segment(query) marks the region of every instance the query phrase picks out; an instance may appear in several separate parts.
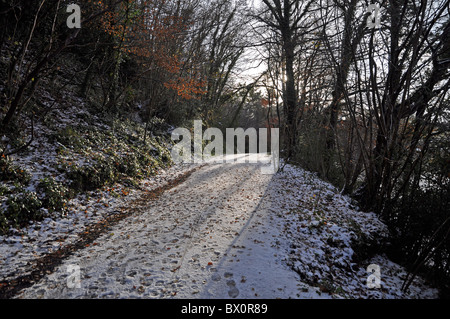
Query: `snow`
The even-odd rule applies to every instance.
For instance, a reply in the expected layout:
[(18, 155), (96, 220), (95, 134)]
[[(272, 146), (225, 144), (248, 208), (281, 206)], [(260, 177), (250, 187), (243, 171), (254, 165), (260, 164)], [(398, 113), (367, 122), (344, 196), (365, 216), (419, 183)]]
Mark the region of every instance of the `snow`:
[[(86, 226), (120, 210), (135, 208), (136, 212), (110, 229), (96, 240), (94, 244), (77, 251), (62, 262), (55, 271), (20, 293), (16, 298), (275, 298), (437, 298), (437, 290), (429, 287), (418, 277), (412, 285), (409, 292), (405, 294), (399, 290), (407, 271), (383, 255), (376, 255), (367, 259), (355, 248), (363, 236), (367, 246), (376, 247), (386, 241), (386, 227), (375, 214), (359, 212), (352, 207), (350, 199), (343, 196), (332, 186), (320, 180), (313, 174), (291, 165), (285, 165), (283, 171), (273, 175), (261, 175), (261, 164), (236, 163), (208, 164), (195, 171), (185, 182), (165, 192), (160, 198), (146, 202), (143, 206), (136, 206), (136, 200), (150, 190), (199, 165), (181, 165), (175, 166), (142, 183), (143, 190), (133, 190), (128, 196), (116, 198), (107, 190), (78, 197), (70, 203), (71, 209), (65, 218), (48, 218), (27, 228), (23, 233), (0, 239), (0, 281), (13, 278), (18, 274), (29, 271), (33, 259), (76, 240)], [(367, 267), (371, 264), (379, 265), (381, 272), (381, 288), (367, 288)], [(80, 268), (80, 289), (68, 286), (69, 270), (74, 265)], [(117, 185), (118, 193), (122, 186)]]
[[(138, 199), (142, 192), (137, 189), (130, 189), (123, 185), (117, 184), (112, 187), (79, 195), (68, 203), (67, 213), (63, 217), (56, 216), (48, 217), (39, 222), (32, 222), (29, 227), (15, 231), (13, 235), (0, 236), (0, 281), (10, 280), (17, 276), (30, 273), (32, 269), (30, 266), (33, 260), (53, 252), (66, 245), (72, 244), (79, 239), (79, 235), (85, 231), (88, 226), (98, 223), (106, 218), (119, 212), (126, 206)], [(180, 165), (160, 171), (158, 175), (142, 181), (140, 185), (148, 191), (166, 184), (170, 180), (180, 176), (194, 167), (193, 165)]]
[[(335, 187), (318, 179), (316, 175), (293, 166), (287, 165), (282, 173), (277, 175), (280, 184), (284, 184), (278, 192), (278, 196), (286, 202), (284, 213), (290, 215), (285, 224), (285, 234), (291, 239), (288, 263), (294, 270), (300, 274), (302, 279), (311, 284), (318, 284), (322, 290), (335, 292), (339, 297), (352, 298), (437, 298), (438, 290), (427, 287), (423, 280), (419, 278), (406, 294), (400, 290), (407, 273), (404, 269), (391, 261), (383, 254), (366, 259), (366, 251), (382, 251), (382, 247), (388, 242), (388, 234), (387, 227), (379, 219), (376, 214), (357, 211), (348, 197), (342, 196)], [(380, 289), (367, 289), (367, 279), (371, 273), (367, 273), (367, 267), (372, 264), (378, 265), (381, 271), (380, 282)]]

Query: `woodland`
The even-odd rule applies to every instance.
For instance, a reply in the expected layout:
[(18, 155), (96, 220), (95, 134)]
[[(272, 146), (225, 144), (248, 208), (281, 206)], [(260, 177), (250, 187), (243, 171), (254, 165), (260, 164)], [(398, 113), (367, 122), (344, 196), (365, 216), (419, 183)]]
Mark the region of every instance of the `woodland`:
[[(342, 193), (350, 196), (361, 210), (375, 212), (389, 226), (390, 242), (387, 252), (391, 259), (408, 267), (412, 274), (424, 274), (428, 279), (444, 288), (450, 285), (450, 0), (378, 0), (379, 11), (367, 10), (372, 1), (310, 0), (89, 0), (76, 2), (81, 10), (79, 28), (69, 23), (74, 17), (68, 7), (73, 2), (64, 0), (1, 0), (0, 8), (0, 181), (14, 181), (17, 185), (28, 179), (26, 173), (17, 168), (11, 159), (22, 156), (33, 143), (41, 125), (50, 125), (54, 111), (70, 114), (73, 99), (82, 100), (86, 110), (110, 123), (129, 121), (141, 127), (134, 147), (145, 149), (158, 130), (166, 131), (172, 127), (192, 127), (193, 120), (201, 120), (204, 128), (280, 128), (280, 153), (283, 161), (303, 167), (336, 186)], [(80, 131), (74, 122), (73, 127), (56, 133), (52, 138), (59, 143), (79, 147)], [(22, 211), (12, 209), (15, 200), (9, 200), (0, 216), (0, 226), (9, 228), (11, 216)], [(86, 180), (81, 178), (66, 191), (87, 188)], [(14, 194), (14, 188), (2, 183), (0, 195)], [(48, 188), (55, 185), (47, 181), (41, 185)], [(119, 172), (129, 174), (130, 170), (126, 168)], [(92, 187), (103, 184), (96, 181)]]

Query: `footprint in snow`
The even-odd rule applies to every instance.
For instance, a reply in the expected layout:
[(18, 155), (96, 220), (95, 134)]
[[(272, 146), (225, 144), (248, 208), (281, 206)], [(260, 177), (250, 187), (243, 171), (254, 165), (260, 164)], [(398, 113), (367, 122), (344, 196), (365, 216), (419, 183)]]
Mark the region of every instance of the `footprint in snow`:
[(228, 291), (228, 295), (232, 298), (236, 298), (239, 294), (239, 290), (234, 286)]

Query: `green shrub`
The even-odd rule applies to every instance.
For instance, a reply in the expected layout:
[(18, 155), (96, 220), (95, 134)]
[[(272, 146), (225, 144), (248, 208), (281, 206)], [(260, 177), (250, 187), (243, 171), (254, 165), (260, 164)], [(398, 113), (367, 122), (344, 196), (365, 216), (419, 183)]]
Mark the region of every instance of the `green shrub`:
[(83, 144), (82, 141), (83, 141), (81, 136), (79, 132), (73, 128), (69, 126), (68, 126), (56, 133), (54, 136), (56, 140), (57, 141), (63, 145), (67, 147), (71, 147), (75, 149), (77, 149), (81, 148)]
[(0, 185), (0, 196), (3, 196), (11, 193), (10, 187), (9, 189), (8, 187), (4, 185)]
[(2, 223), (2, 229), (7, 228), (7, 226), (19, 227), (23, 227), (27, 225), (31, 221), (41, 221), (43, 216), (41, 211), (42, 203), (35, 192), (27, 191), (23, 192), (18, 194), (14, 194), (8, 197), (6, 202), (7, 206), (6, 212), (5, 210), (0, 217), (0, 223)]
[(91, 165), (87, 165), (79, 166), (75, 165), (70, 167), (67, 172), (67, 177), (72, 181), (70, 186), (73, 190), (78, 191), (85, 191), (94, 190), (101, 187), (106, 185), (111, 184), (117, 181), (117, 175), (116, 170), (113, 165), (112, 161), (98, 159), (96, 164)]
[(17, 182), (23, 185), (25, 185), (29, 183), (31, 179), (31, 174), (25, 169), (13, 164), (11, 160), (7, 157), (3, 156), (0, 159), (0, 181), (10, 181)]
[(0, 235), (5, 234), (7, 233), (9, 228), (8, 224), (9, 224), (7, 219), (4, 213), (5, 212), (0, 211)]
[(113, 163), (111, 159), (101, 159), (95, 164), (93, 168), (95, 172), (97, 183), (97, 187), (95, 188), (99, 188), (105, 185), (114, 184), (117, 180), (117, 171), (114, 167)]
[(140, 164), (135, 154), (133, 153), (127, 153), (126, 155), (121, 158), (117, 161), (118, 165), (117, 167), (119, 172), (125, 174), (126, 176), (133, 177), (137, 177), (139, 174), (141, 170)]
[(49, 177), (41, 180), (38, 185), (38, 190), (43, 193), (43, 197), (42, 201), (44, 207), (48, 209), (49, 212), (59, 211), (64, 209), (66, 204), (69, 197), (69, 189), (61, 183), (58, 182), (51, 177)]

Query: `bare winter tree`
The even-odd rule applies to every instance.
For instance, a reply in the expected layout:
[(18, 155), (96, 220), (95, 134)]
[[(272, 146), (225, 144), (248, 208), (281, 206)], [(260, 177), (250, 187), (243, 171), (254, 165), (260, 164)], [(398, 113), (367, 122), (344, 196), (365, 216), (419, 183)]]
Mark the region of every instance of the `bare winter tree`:
[(299, 112), (298, 95), (296, 85), (295, 69), (296, 55), (301, 36), (309, 29), (308, 24), (312, 24), (307, 19), (314, 2), (313, 1), (263, 0), (264, 10), (262, 14), (255, 17), (277, 36), (275, 45), (279, 45), (281, 50), (279, 56), (281, 60), (283, 83), (283, 109), (285, 117), (285, 130), (284, 135), (286, 156), (289, 158), (293, 156), (294, 148), (297, 142), (297, 131)]

